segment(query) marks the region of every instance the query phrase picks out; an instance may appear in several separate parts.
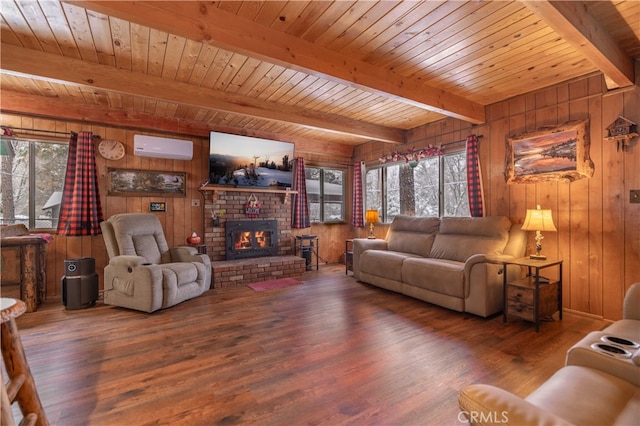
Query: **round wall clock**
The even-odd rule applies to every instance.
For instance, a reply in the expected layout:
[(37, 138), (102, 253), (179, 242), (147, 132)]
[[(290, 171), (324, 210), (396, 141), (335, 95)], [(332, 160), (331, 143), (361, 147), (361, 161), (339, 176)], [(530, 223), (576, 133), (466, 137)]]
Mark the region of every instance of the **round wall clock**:
[(111, 140), (105, 139), (100, 142), (98, 147), (98, 151), (105, 159), (114, 160), (118, 160), (123, 158), (125, 154), (125, 148), (123, 143), (115, 140)]

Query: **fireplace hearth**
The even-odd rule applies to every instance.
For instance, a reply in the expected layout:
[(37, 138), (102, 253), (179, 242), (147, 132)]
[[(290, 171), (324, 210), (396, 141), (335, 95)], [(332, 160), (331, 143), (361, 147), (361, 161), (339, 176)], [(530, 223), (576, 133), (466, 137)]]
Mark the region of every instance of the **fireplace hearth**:
[(278, 220), (228, 220), (225, 225), (226, 243), (226, 260), (244, 259), (267, 256), (273, 256), (278, 255)]

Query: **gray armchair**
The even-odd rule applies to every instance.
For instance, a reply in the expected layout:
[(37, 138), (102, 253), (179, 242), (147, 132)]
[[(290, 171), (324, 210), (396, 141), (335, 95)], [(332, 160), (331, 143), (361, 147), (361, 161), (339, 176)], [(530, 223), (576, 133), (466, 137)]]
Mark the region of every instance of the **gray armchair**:
[(211, 277), (211, 265), (208, 255), (198, 254), (196, 249), (188, 246), (169, 248), (159, 219), (154, 214), (140, 213), (115, 214), (101, 224), (102, 231), (110, 263), (104, 268), (104, 303), (147, 312), (151, 312), (172, 306), (200, 295), (210, 287)]

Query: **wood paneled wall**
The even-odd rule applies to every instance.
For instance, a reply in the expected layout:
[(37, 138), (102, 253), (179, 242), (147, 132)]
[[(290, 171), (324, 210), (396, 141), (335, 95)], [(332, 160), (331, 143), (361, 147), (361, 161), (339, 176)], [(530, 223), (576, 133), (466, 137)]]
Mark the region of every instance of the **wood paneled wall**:
[[(149, 212), (149, 203), (153, 201), (165, 201), (167, 206), (167, 212), (155, 213), (161, 220), (169, 246), (185, 244), (186, 237), (194, 231), (203, 236), (204, 195), (197, 190), (207, 177), (208, 167), (209, 141), (207, 137), (197, 137), (137, 130), (59, 120), (40, 118), (23, 115), (2, 114), (0, 121), (2, 126), (63, 132), (71, 132), (90, 131), (104, 139), (119, 140), (125, 144), (126, 155), (121, 161), (106, 160), (96, 153), (96, 159), (99, 178), (101, 198), (105, 219), (116, 213), (133, 212)], [(106, 177), (108, 168), (117, 168), (141, 170), (175, 171), (187, 173), (187, 197), (171, 197), (109, 196), (107, 192)], [(64, 260), (82, 257), (92, 257), (96, 259), (96, 270), (100, 277), (100, 288), (103, 288), (102, 278), (104, 266), (109, 262), (102, 236), (68, 237), (54, 235), (54, 241), (47, 246), (47, 297), (61, 297), (61, 279), (64, 275)], [(133, 155), (133, 139), (135, 134), (143, 134), (192, 140), (194, 144), (194, 157), (192, 161), (185, 161), (138, 157)], [(347, 227), (343, 225), (320, 226), (315, 224), (312, 228), (294, 230), (293, 235), (304, 234), (315, 234), (319, 236), (321, 262), (339, 262), (344, 248), (344, 240), (347, 236)], [(314, 165), (334, 167), (338, 164), (348, 165), (350, 158), (337, 156), (335, 151), (326, 156), (307, 153), (303, 150), (308, 143), (303, 143), (301, 150), (296, 143), (296, 154), (310, 159)], [(192, 206), (192, 200), (199, 200), (199, 206)], [(41, 136), (45, 134), (33, 132), (33, 137)], [(69, 139), (61, 135), (61, 142)], [(350, 154), (352, 150), (344, 150)]]
[[(640, 138), (635, 138), (627, 152), (616, 151), (616, 143), (604, 140), (606, 129), (618, 116), (623, 116), (636, 123), (640, 123), (640, 88), (636, 87), (631, 90), (607, 93), (602, 76), (598, 74), (487, 106), (487, 123), (477, 126), (451, 119), (414, 129), (409, 134), (407, 147), (421, 147), (431, 144), (437, 145), (466, 138), (470, 134), (481, 134), (480, 151), (485, 199), (485, 215), (506, 215), (515, 222), (522, 223), (526, 210), (539, 204), (542, 208), (551, 209), (558, 233), (544, 232), (543, 251), (549, 256), (564, 258), (564, 307), (573, 310), (612, 320), (621, 318), (624, 293), (631, 284), (640, 281), (640, 204), (630, 204), (630, 189), (640, 189)], [(528, 184), (506, 184), (504, 176), (506, 138), (510, 135), (581, 119), (590, 119), (590, 156), (596, 166), (593, 178), (578, 180), (571, 183), (551, 182)], [(379, 156), (392, 150), (390, 146), (380, 143), (371, 143), (357, 147), (354, 158), (374, 164)], [(528, 251), (534, 250), (533, 235), (530, 235)]]
[[(105, 218), (117, 213), (130, 212), (149, 212), (149, 202), (154, 201), (164, 201), (167, 205), (167, 211), (157, 214), (166, 232), (166, 237), (170, 246), (184, 244), (187, 237), (194, 231), (202, 234), (203, 200), (198, 188), (207, 175), (209, 143), (208, 139), (179, 136), (180, 138), (194, 140), (194, 159), (190, 161), (181, 161), (138, 157), (133, 155), (133, 139), (135, 134), (144, 134), (171, 137), (166, 135), (94, 125), (22, 116), (3, 114), (1, 121), (3, 126), (70, 132), (90, 131), (104, 139), (119, 140), (125, 144), (126, 154), (124, 158), (118, 161), (106, 160), (96, 153), (96, 159), (102, 206)], [(106, 177), (108, 168), (117, 168), (141, 170), (178, 171), (187, 173), (187, 197), (141, 197), (137, 196), (117, 197), (107, 195)], [(102, 236), (70, 237), (54, 236), (54, 241), (47, 246), (47, 297), (60, 297), (61, 293), (60, 279), (64, 274), (64, 260), (82, 257), (94, 257), (96, 261), (96, 269), (100, 277), (108, 260)], [(192, 200), (199, 200), (199, 207), (192, 206)], [(37, 138), (37, 132), (33, 132), (33, 137)], [(62, 136), (60, 140), (69, 140)]]

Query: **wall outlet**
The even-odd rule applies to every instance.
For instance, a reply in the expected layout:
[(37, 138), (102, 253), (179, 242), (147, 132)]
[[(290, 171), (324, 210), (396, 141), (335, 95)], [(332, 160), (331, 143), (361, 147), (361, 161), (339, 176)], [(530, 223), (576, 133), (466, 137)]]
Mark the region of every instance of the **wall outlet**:
[(192, 207), (199, 207), (200, 205), (200, 200), (198, 199), (192, 199), (191, 202)]
[(630, 203), (640, 203), (640, 190), (630, 190)]

